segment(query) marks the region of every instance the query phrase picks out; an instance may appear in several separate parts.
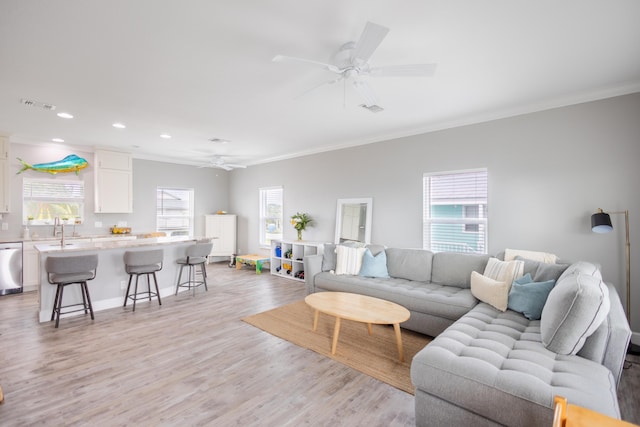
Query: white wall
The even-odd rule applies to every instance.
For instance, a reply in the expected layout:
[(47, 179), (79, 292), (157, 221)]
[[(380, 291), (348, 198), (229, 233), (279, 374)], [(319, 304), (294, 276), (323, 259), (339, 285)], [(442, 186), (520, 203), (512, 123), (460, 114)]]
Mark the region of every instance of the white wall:
[[(422, 247), (422, 173), (487, 167), (489, 172), (489, 253), (495, 253), (507, 247), (552, 252), (567, 260), (588, 260), (600, 263), (605, 279), (615, 284), (623, 300), (625, 295), (624, 222), (621, 216), (612, 216), (615, 232), (599, 236), (590, 231), (590, 215), (599, 207), (612, 211), (629, 209), (631, 221), (632, 289), (632, 323), (634, 332), (640, 330), (640, 166), (640, 93), (373, 144), (251, 167), (232, 172), (230, 182), (231, 211), (239, 215), (238, 250), (242, 252), (258, 252), (258, 187), (284, 185), (285, 223), (295, 211), (308, 212), (316, 221), (316, 226), (305, 231), (304, 240), (332, 241), (334, 237), (336, 198), (373, 197), (372, 241), (395, 247)], [(285, 224), (285, 238), (295, 239), (295, 229)]]
[[(82, 225), (77, 227), (76, 231), (82, 234), (109, 234), (109, 229), (119, 221), (125, 221), (134, 233), (141, 233), (155, 231), (156, 223), (156, 188), (160, 186), (193, 188), (195, 195), (195, 236), (204, 236), (204, 215), (219, 210), (228, 210), (228, 173), (222, 170), (135, 159), (133, 163), (133, 214), (102, 214), (94, 213), (94, 182), (93, 153), (81, 151), (54, 144), (46, 145), (11, 144), (9, 177), (11, 181), (11, 213), (3, 215), (2, 222), (7, 222), (10, 228), (6, 231), (0, 231), (0, 239), (20, 238), (22, 226), (22, 182), (24, 177), (70, 180), (80, 179), (85, 181), (85, 212)], [(73, 153), (88, 160), (89, 166), (81, 171), (77, 177), (74, 173), (52, 175), (45, 173), (29, 170), (18, 175), (21, 165), (15, 157), (19, 157), (31, 164), (55, 161)], [(53, 232), (52, 226), (30, 226), (31, 232), (41, 236), (51, 236)], [(101, 228), (95, 228), (95, 221), (103, 222)]]

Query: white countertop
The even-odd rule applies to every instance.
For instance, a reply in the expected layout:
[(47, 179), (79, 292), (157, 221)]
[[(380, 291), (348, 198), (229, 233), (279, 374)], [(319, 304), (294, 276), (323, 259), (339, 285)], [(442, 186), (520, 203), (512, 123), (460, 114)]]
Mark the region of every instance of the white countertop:
[(153, 245), (162, 245), (175, 243), (179, 243), (199, 240), (196, 238), (191, 238), (187, 236), (162, 237), (150, 238), (136, 238), (136, 236), (119, 236), (110, 238), (104, 237), (65, 239), (65, 246), (62, 247), (59, 239), (52, 241), (43, 241), (34, 245), (37, 250), (42, 253), (61, 252), (89, 251), (122, 248), (132, 248)]

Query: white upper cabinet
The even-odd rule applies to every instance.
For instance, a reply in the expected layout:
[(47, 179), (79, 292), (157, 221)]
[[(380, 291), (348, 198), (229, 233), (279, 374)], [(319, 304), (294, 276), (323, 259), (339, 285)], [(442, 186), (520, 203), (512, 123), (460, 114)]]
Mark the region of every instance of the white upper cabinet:
[(97, 150), (94, 157), (95, 175), (95, 213), (131, 213), (133, 209), (132, 166), (132, 157), (130, 153), (117, 152), (104, 150)]

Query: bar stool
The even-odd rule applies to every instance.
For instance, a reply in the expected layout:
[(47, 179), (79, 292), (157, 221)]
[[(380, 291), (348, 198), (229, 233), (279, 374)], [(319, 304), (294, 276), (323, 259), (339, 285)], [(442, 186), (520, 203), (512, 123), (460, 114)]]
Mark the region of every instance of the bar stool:
[[(177, 295), (180, 287), (186, 287), (189, 289), (193, 288), (193, 293), (195, 296), (195, 287), (203, 285), (208, 292), (206, 280), (207, 275), (205, 265), (208, 257), (211, 252), (213, 245), (211, 242), (198, 242), (193, 245), (188, 247), (186, 253), (186, 257), (178, 259), (176, 262), (180, 265), (180, 270), (175, 295)], [(186, 282), (181, 282), (181, 279), (184, 267), (188, 267), (188, 278)], [(195, 276), (197, 272), (196, 268), (199, 264), (202, 281), (197, 281)]]
[[(163, 249), (156, 249), (152, 250), (126, 251), (124, 255), (125, 270), (129, 275), (129, 280), (125, 296), (123, 307), (125, 308), (129, 299), (133, 300), (133, 310), (135, 313), (136, 301), (140, 299), (148, 298), (150, 302), (153, 296), (158, 298), (159, 305), (161, 305), (161, 300), (157, 281), (156, 272), (162, 270), (164, 253)], [(140, 275), (147, 275), (148, 290), (144, 291), (138, 292), (138, 282)], [(136, 278), (135, 283), (134, 293), (130, 295), (130, 290), (134, 274)], [(156, 292), (151, 292), (150, 276), (153, 276)]]
[[(87, 281), (95, 279), (98, 261), (98, 255), (94, 255), (64, 256), (48, 256), (45, 262), (45, 266), (49, 283), (53, 285), (57, 285), (57, 289), (52, 312), (51, 321), (56, 320), (55, 327), (57, 328), (59, 324), (60, 315), (79, 311), (90, 312), (92, 321), (95, 319), (87, 286)], [(62, 306), (64, 287), (73, 284), (80, 284), (83, 302), (79, 303)], [(77, 306), (82, 306), (82, 308), (62, 312), (62, 309)]]

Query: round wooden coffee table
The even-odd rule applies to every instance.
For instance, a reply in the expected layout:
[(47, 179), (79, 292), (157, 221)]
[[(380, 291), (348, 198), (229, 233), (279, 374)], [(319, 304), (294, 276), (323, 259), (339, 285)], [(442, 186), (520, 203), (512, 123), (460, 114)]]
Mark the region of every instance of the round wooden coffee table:
[(313, 330), (317, 331), (318, 316), (320, 312), (336, 317), (331, 353), (335, 354), (339, 335), (341, 319), (351, 320), (368, 324), (369, 335), (373, 334), (371, 324), (391, 324), (394, 328), (400, 360), (404, 363), (404, 356), (401, 337), (400, 323), (409, 319), (410, 313), (407, 309), (395, 303), (377, 298), (356, 294), (340, 292), (321, 292), (308, 295), (304, 301), (315, 310), (313, 326)]

